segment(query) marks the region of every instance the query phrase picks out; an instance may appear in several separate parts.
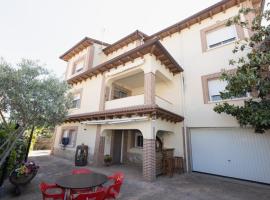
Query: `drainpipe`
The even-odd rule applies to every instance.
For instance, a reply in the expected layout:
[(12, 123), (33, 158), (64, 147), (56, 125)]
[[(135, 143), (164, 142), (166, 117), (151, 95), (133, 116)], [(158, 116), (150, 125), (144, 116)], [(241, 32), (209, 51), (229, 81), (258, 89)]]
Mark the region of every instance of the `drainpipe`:
[[(184, 141), (184, 151), (185, 159), (186, 169), (188, 173), (189, 171), (189, 167), (190, 169), (189, 162), (188, 147), (187, 143), (188, 145), (187, 133), (188, 135), (186, 128), (187, 130), (186, 124), (184, 119), (183, 123), (183, 127)], [(184, 75), (182, 71), (181, 76), (181, 97), (182, 105), (181, 103), (182, 107), (183, 116), (185, 119), (186, 114), (185, 105), (185, 91), (184, 86), (185, 88), (184, 83)]]

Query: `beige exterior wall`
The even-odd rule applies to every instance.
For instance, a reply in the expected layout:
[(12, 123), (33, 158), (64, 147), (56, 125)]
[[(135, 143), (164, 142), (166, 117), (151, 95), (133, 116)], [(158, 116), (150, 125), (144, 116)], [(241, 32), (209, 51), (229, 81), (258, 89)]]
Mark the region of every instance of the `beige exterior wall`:
[[(89, 149), (89, 160), (93, 160), (92, 159), (94, 152), (95, 144), (96, 130), (96, 126), (84, 125), (83, 125), (79, 123), (67, 123), (56, 127), (54, 145), (54, 152), (57, 152), (57, 155), (65, 157), (70, 159), (74, 159), (75, 152), (76, 150), (76, 146), (79, 145), (83, 144), (88, 145)], [(76, 144), (72, 147), (68, 147), (67, 146), (65, 150), (63, 150), (61, 145), (60, 145), (62, 133), (64, 128), (68, 128), (71, 127), (78, 127), (76, 139)]]
[[(231, 52), (236, 44), (231, 43), (203, 52), (201, 41), (201, 30), (228, 19), (237, 14), (239, 7), (236, 6), (207, 19), (190, 27), (163, 39), (161, 42), (169, 52), (185, 71), (181, 74), (174, 75), (153, 56), (149, 54), (145, 55), (143, 59), (139, 58), (125, 64), (95, 77), (86, 80), (74, 85), (71, 91), (75, 91), (82, 90), (81, 107), (70, 111), (70, 114), (77, 114), (98, 111), (100, 107), (103, 77), (104, 77), (106, 86), (111, 87), (112, 83), (118, 79), (134, 75), (140, 72), (144, 74), (151, 73), (155, 74), (155, 103), (165, 109), (185, 117), (184, 123), (172, 123), (159, 119), (133, 123), (126, 123), (110, 125), (101, 125), (101, 134), (105, 137), (105, 145), (104, 154), (110, 154), (111, 134), (111, 130), (120, 129), (120, 130), (137, 129), (141, 131), (145, 139), (155, 139), (156, 133), (161, 134), (164, 143), (164, 147), (171, 148), (175, 148), (175, 156), (184, 156), (183, 137), (182, 128), (184, 125), (190, 127), (239, 127), (238, 123), (231, 116), (218, 114), (213, 111), (214, 103), (204, 103), (201, 77), (205, 75), (211, 74), (219, 72), (223, 69), (233, 69), (229, 64), (229, 60), (245, 54), (245, 52), (235, 55)], [(141, 97), (144, 93), (144, 87), (132, 88), (132, 97), (105, 102), (105, 109), (110, 109), (136, 105), (141, 105), (143, 102)], [(96, 126), (90, 126), (75, 124), (79, 126), (76, 146), (83, 142), (89, 145), (90, 149), (90, 154), (92, 154), (95, 147)], [(100, 64), (136, 47), (139, 41), (135, 41), (126, 47), (122, 48), (107, 56), (101, 50), (101, 45), (94, 45), (94, 53), (93, 66)], [(70, 77), (72, 63), (79, 57), (88, 52), (86, 49), (70, 60), (67, 70), (67, 77)], [(56, 133), (55, 148), (59, 149), (59, 139), (61, 135), (61, 127), (58, 127)], [(234, 100), (229, 103), (242, 104), (243, 100)], [(142, 150), (138, 149), (134, 149), (129, 151), (142, 154)], [(247, 38), (249, 33), (246, 29), (244, 33)], [(87, 127), (85, 131), (83, 127)], [(76, 150), (71, 148), (70, 150)]]
[(69, 114), (80, 114), (84, 113), (91, 112), (99, 111), (100, 95), (101, 93), (102, 79), (102, 75), (97, 75), (99, 76), (93, 77), (91, 78), (81, 82), (75, 85), (74, 84), (71, 90), (69, 90), (73, 93), (74, 93), (81, 90), (81, 103), (80, 108), (78, 108), (70, 109)]
[[(202, 87), (201, 76), (219, 72), (223, 69), (230, 69), (233, 67), (229, 65), (229, 60), (245, 54), (244, 52), (236, 55), (232, 53), (235, 43), (232, 43), (225, 45), (203, 52), (202, 51), (200, 31), (205, 28), (212, 26), (221, 21), (224, 21), (237, 14), (239, 7), (236, 6), (229, 9), (224, 13), (222, 12), (216, 15), (201, 22), (191, 26), (190, 29), (183, 29), (180, 34), (176, 33), (169, 37), (164, 38), (161, 42), (171, 54), (184, 69), (184, 91), (180, 91), (184, 94), (184, 105), (183, 105), (185, 116), (185, 122), (187, 126), (194, 127), (230, 127), (239, 126), (237, 122), (231, 117), (227, 115), (221, 115), (214, 112), (213, 109), (216, 103), (204, 104)], [(234, 100), (233, 103), (242, 103)], [(245, 30), (246, 37), (248, 36)]]
[(117, 50), (107, 56), (106, 57), (104, 61), (106, 61), (111, 59), (124, 53), (132, 49), (133, 49), (138, 46), (140, 41), (138, 40), (137, 40), (133, 42), (128, 44), (128, 45)]

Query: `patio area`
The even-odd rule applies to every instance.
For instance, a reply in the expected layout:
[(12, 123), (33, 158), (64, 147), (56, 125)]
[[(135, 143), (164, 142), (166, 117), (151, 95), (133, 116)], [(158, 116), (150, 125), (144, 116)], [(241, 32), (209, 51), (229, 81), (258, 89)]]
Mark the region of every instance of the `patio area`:
[[(116, 166), (96, 168), (91, 166), (87, 167), (94, 171), (109, 175), (116, 171), (122, 171), (126, 175), (119, 199), (128, 200), (149, 200), (153, 199), (158, 200), (170, 199), (173, 200), (198, 200), (196, 199), (205, 200), (251, 200), (258, 199), (263, 200), (270, 199), (270, 186), (225, 178), (196, 173), (185, 174), (181, 175), (176, 174), (171, 178), (164, 176), (158, 177), (156, 181), (152, 183), (144, 182), (141, 176), (141, 171), (136, 168), (132, 168), (131, 166), (115, 165)], [(39, 183), (43, 181), (51, 183), (55, 181), (59, 177), (63, 175), (70, 174), (71, 170), (75, 168), (73, 162), (53, 156), (49, 156), (48, 151), (37, 151), (31, 153), (30, 159), (36, 162), (40, 167), (38, 174), (32, 182), (23, 189), (21, 196), (15, 197), (11, 195), (12, 186), (6, 180), (0, 199), (9, 200), (9, 199), (32, 200), (41, 199), (41, 194), (38, 187)]]

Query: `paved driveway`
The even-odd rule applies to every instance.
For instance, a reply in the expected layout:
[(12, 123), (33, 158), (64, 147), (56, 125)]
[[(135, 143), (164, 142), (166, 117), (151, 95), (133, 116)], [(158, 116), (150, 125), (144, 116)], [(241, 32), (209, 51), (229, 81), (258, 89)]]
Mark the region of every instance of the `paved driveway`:
[[(106, 174), (111, 174), (115, 171), (121, 170), (126, 174), (126, 178), (122, 188), (121, 194), (119, 199), (124, 200), (163, 200), (167, 199), (174, 200), (265, 200), (270, 200), (270, 186), (223, 178), (207, 175), (195, 173), (180, 175), (176, 175), (172, 178), (166, 177), (158, 177), (157, 181), (153, 183), (144, 182), (141, 178), (141, 172), (135, 168), (124, 166), (112, 166), (110, 167), (104, 167), (100, 168), (88, 167), (94, 170)], [(73, 163), (67, 160), (51, 156), (48, 156), (47, 151), (42, 154), (39, 153), (34, 153), (39, 156), (32, 157), (29, 159), (33, 160), (40, 165), (40, 170), (36, 178), (28, 186), (24, 188), (23, 193), (20, 197), (15, 197), (10, 194), (11, 188), (7, 181), (4, 188), (5, 194), (0, 199), (36, 200), (41, 199), (41, 196), (37, 185), (42, 181), (50, 182), (54, 182), (56, 178), (64, 174), (69, 174), (74, 167)]]

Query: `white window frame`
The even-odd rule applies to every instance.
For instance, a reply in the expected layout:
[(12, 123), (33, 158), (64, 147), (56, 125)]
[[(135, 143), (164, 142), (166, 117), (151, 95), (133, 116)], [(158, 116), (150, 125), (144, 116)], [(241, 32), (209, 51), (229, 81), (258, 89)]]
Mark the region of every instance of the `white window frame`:
[(138, 132), (136, 132), (135, 135), (135, 142), (134, 147), (137, 148), (141, 148), (139, 149), (143, 148), (143, 143), (142, 146), (138, 146), (137, 144), (138, 140), (138, 137), (142, 137), (142, 141), (143, 140), (143, 136), (142, 133)]

